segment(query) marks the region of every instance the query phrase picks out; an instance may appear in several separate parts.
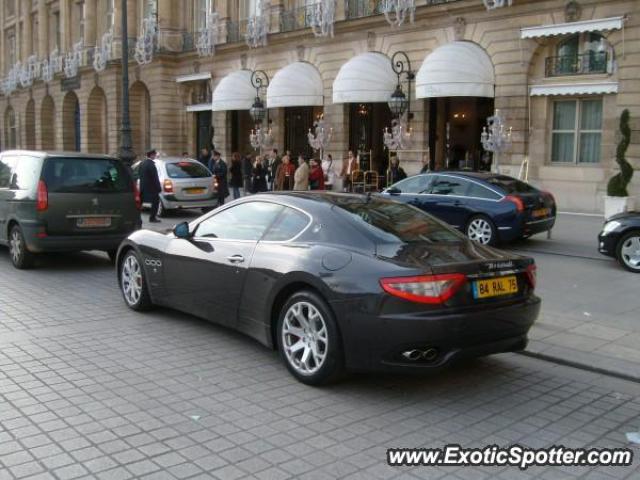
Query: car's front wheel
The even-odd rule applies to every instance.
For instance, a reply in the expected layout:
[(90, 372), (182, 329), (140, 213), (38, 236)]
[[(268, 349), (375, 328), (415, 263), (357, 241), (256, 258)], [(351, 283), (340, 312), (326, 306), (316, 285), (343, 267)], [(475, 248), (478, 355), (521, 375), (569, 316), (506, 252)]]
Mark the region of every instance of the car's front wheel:
[(278, 322), (277, 335), (279, 351), (289, 371), (300, 381), (305, 384), (314, 385), (326, 384), (339, 378), (344, 368), (343, 355), (339, 332), (333, 314), (325, 301), (318, 295), (311, 291), (300, 291), (290, 297), (281, 310)]
[(466, 235), (472, 240), (484, 245), (495, 245), (497, 238), (496, 229), (491, 220), (487, 217), (483, 215), (477, 215), (472, 217), (467, 224), (466, 231)]
[(26, 269), (33, 266), (34, 258), (34, 254), (29, 251), (21, 229), (18, 225), (14, 225), (11, 229), (9, 235), (9, 251), (11, 260), (14, 267), (18, 269)]
[(125, 302), (129, 308), (138, 311), (148, 310), (152, 305), (147, 286), (144, 271), (139, 257), (135, 251), (131, 250), (125, 254), (120, 266), (120, 286)]
[(634, 273), (640, 273), (640, 230), (636, 230), (627, 233), (619, 240), (616, 251), (616, 256), (619, 263), (626, 269)]

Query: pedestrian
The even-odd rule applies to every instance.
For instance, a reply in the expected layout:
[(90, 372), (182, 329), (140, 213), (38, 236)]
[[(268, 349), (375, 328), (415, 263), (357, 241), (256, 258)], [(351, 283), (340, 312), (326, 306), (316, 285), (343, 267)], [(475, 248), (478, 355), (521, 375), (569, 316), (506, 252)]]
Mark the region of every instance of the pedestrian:
[(258, 193), (262, 192), (267, 191), (267, 174), (263, 164), (263, 159), (258, 155), (256, 155), (254, 161), (252, 168), (252, 172), (251, 181), (252, 185), (251, 189), (252, 193)]
[(198, 161), (204, 165), (204, 166), (208, 168), (211, 157), (209, 150), (205, 147), (203, 148), (202, 148), (200, 152), (200, 156), (198, 157)]
[(430, 172), (430, 162), (429, 155), (425, 153), (422, 157), (422, 167), (420, 171), (421, 174), (428, 173)]
[(298, 158), (298, 166), (295, 171), (294, 176), (294, 186), (293, 190), (300, 191), (307, 191), (309, 188), (309, 166), (306, 161), (303, 155), (301, 153)]
[(388, 185), (392, 185), (408, 177), (407, 176), (404, 170), (399, 165), (399, 160), (397, 156), (392, 158), (391, 157), (391, 161), (388, 173)]
[(357, 154), (350, 150), (348, 153), (347, 158), (343, 160), (342, 170), (340, 176), (343, 182), (344, 191), (351, 191), (352, 185), (353, 173), (359, 170)]
[(253, 192), (252, 183), (252, 174), (253, 167), (251, 159), (251, 155), (248, 153), (242, 157), (242, 170), (243, 182), (244, 194), (247, 195)]
[(323, 182), (325, 190), (333, 190), (336, 180), (336, 173), (334, 169), (333, 163), (333, 159), (331, 154), (327, 154), (326, 159), (323, 160), (321, 164), (321, 168), (324, 174)]
[(282, 162), (279, 166), (276, 173), (276, 178), (274, 184), (274, 190), (291, 190), (294, 185), (294, 179), (295, 169), (294, 165), (290, 161), (289, 155), (285, 155), (282, 159)]
[(159, 195), (161, 191), (161, 186), (157, 168), (155, 164), (155, 160), (157, 156), (156, 150), (151, 150), (147, 152), (145, 160), (143, 160), (140, 166), (140, 188), (142, 201), (146, 203), (151, 203), (151, 207), (149, 219), (150, 223), (157, 223), (161, 222), (157, 218), (160, 202)]
[(234, 200), (241, 197), (240, 190), (243, 185), (243, 179), (241, 158), (239, 153), (235, 152), (232, 155), (231, 165), (229, 169), (230, 175), (230, 181), (229, 183), (232, 188), (233, 196)]
[(322, 165), (315, 159), (313, 158), (310, 160), (311, 168), (309, 175), (309, 185), (311, 190), (325, 190), (325, 174), (323, 170)]
[(230, 194), (229, 193), (227, 178), (227, 166), (218, 151), (214, 151), (211, 159), (209, 162), (209, 169), (215, 177), (218, 188), (217, 187), (218, 206), (224, 205), (226, 197)]
[(281, 163), (281, 159), (278, 155), (278, 151), (275, 147), (270, 153), (265, 162), (266, 172), (270, 190), (274, 190), (274, 184), (277, 170)]

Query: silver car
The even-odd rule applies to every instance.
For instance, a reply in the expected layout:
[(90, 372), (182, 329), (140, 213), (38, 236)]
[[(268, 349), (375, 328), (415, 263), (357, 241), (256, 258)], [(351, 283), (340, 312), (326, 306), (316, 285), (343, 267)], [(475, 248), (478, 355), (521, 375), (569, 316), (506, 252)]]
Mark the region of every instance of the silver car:
[[(214, 177), (209, 169), (196, 160), (173, 157), (162, 157), (155, 160), (161, 186), (159, 216), (174, 209), (186, 209), (197, 208), (207, 211), (217, 206), (217, 185)], [(135, 179), (139, 179), (140, 161), (132, 166)]]

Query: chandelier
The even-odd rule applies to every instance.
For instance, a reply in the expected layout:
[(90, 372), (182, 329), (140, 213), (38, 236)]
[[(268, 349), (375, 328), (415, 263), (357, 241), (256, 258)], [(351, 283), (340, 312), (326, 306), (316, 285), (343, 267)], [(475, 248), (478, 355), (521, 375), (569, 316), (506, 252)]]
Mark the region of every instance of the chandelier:
[(381, 9), (384, 14), (385, 18), (390, 25), (398, 27), (402, 25), (408, 16), (411, 23), (413, 23), (415, 18), (415, 0), (383, 0)]
[(323, 153), (331, 141), (334, 129), (326, 125), (322, 114), (314, 124), (313, 132), (309, 128), (308, 139), (309, 144), (314, 151), (320, 151), (320, 160), (323, 161)]
[(256, 48), (267, 45), (267, 36), (269, 32), (270, 6), (270, 0), (257, 0), (255, 14), (248, 18), (247, 23), (247, 27), (245, 35), (246, 44), (251, 48)]
[(512, 142), (512, 127), (506, 128), (504, 120), (499, 110), (496, 109), (494, 116), (487, 118), (487, 126), (484, 126), (481, 135), (481, 142), (484, 149), (493, 153), (492, 172), (499, 173), (498, 169), (499, 165), (499, 154), (509, 148)]
[(66, 78), (71, 78), (76, 76), (82, 59), (82, 54), (83, 44), (82, 40), (73, 45), (72, 51), (66, 53), (64, 60), (64, 73)]
[(149, 12), (142, 22), (142, 33), (138, 38), (135, 45), (134, 60), (140, 65), (150, 64), (153, 59), (153, 55), (157, 41), (158, 34), (157, 21), (153, 8), (149, 8)]
[(249, 138), (251, 146), (257, 151), (270, 148), (273, 146), (274, 142), (271, 128), (264, 129), (257, 125), (256, 129), (252, 129)]
[(410, 149), (412, 145), (411, 138), (412, 131), (399, 119), (393, 119), (391, 129), (385, 127), (383, 135), (384, 146), (390, 151), (394, 151)]
[(215, 45), (217, 42), (217, 37), (219, 29), (219, 14), (216, 12), (207, 11), (205, 17), (205, 27), (199, 34), (196, 44), (196, 49), (199, 56), (213, 56), (215, 52)]
[(334, 30), (336, 7), (336, 0), (316, 0), (315, 4), (311, 6), (312, 10), (310, 21), (311, 27), (313, 32), (316, 37), (334, 37)]
[(487, 10), (492, 10), (497, 8), (501, 8), (507, 6), (512, 6), (512, 0), (483, 0), (483, 2)]
[(100, 46), (96, 46), (94, 49), (93, 67), (96, 72), (100, 72), (104, 71), (111, 56), (113, 40), (113, 26), (109, 30), (102, 35)]

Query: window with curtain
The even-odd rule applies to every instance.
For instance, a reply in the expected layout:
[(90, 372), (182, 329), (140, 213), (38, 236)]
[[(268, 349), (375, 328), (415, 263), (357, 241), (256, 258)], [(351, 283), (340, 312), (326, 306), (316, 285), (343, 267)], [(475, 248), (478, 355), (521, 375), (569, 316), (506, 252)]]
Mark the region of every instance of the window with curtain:
[(208, 13), (213, 11), (213, 0), (194, 0), (193, 19), (193, 32), (201, 32), (205, 29), (206, 25), (206, 17)]
[(241, 0), (240, 3), (239, 19), (245, 19), (255, 15), (260, 15), (261, 13), (262, 2), (259, 0)]
[(555, 101), (553, 105), (553, 120), (551, 161), (562, 163), (600, 163), (602, 128), (602, 98), (589, 99), (565, 100)]

